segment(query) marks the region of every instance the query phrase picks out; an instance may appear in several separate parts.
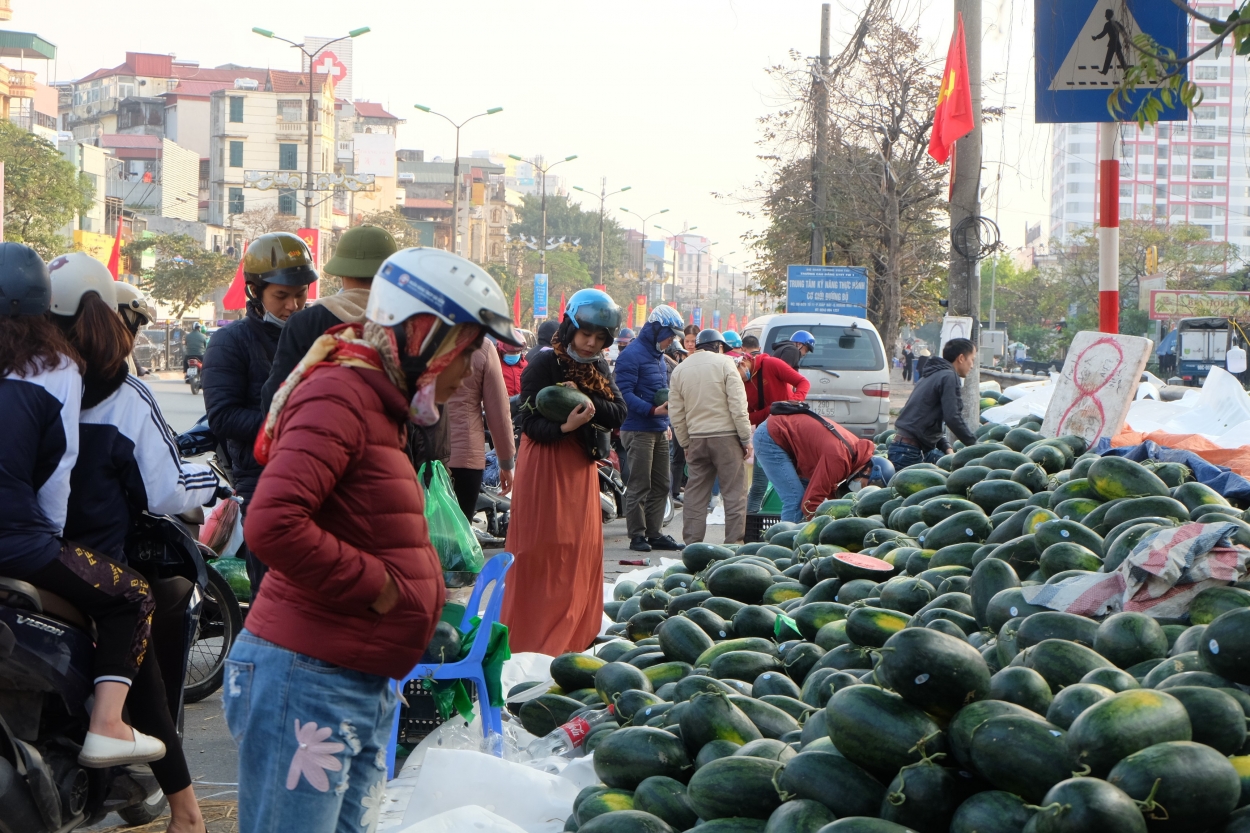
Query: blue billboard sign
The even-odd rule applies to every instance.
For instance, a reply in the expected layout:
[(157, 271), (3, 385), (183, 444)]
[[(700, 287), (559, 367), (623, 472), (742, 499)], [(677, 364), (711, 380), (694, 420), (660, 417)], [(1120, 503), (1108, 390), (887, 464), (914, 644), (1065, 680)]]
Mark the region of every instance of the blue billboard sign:
[(851, 315), (862, 317), (866, 314), (868, 287), (866, 268), (858, 267), (800, 265), (789, 265), (787, 276), (787, 294), (786, 313), (796, 312)]
[(721, 314), (719, 310), (715, 310), (712, 314), (712, 327), (717, 330), (721, 329)]
[(533, 304), (533, 313), (535, 318), (545, 318), (548, 314), (548, 274), (536, 273), (534, 277)]
[[(1107, 101), (1137, 54), (1131, 41), (1141, 33), (1149, 34), (1160, 47), (1171, 50), (1179, 57), (1187, 56), (1187, 15), (1182, 5), (1158, 0), (1053, 0), (1035, 3), (1035, 120), (1039, 123), (1085, 123), (1130, 121), (1151, 87), (1147, 83), (1134, 90), (1120, 118), (1112, 116)], [(1172, 106), (1164, 106), (1159, 121), (1183, 121), (1188, 119), (1188, 109), (1173, 96)]]
[(694, 307), (691, 312), (691, 323), (698, 327), (702, 327), (702, 309), (699, 307)]

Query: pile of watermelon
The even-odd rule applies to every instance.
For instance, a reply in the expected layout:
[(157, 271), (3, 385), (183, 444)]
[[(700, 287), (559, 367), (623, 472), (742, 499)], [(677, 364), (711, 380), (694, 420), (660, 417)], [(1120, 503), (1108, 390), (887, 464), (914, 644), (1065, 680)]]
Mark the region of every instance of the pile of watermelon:
[(1029, 605), (1021, 587), (1117, 568), (1137, 543), (1162, 529), (1193, 521), (1234, 523), (1237, 543), (1250, 544), (1250, 527), (1240, 511), (1177, 464), (1149, 467), (1119, 458), (1090, 455), (1079, 438), (1043, 439), (1027, 426), (982, 426), (983, 440), (938, 462), (901, 470), (887, 487), (824, 503), (812, 522), (771, 527), (766, 542), (733, 547), (698, 544), (683, 549), (680, 562), (636, 585), (622, 581), (607, 608), (614, 638), (590, 654), (563, 654), (550, 666), (556, 687), (517, 710), (527, 730), (540, 736), (580, 712), (614, 704), (616, 721), (594, 727), (585, 744), (602, 784), (583, 789), (564, 828), (589, 833), (747, 833), (1250, 833), (1250, 582), (1207, 588), (1193, 598), (1186, 616), (1170, 620), (1125, 611), (1097, 620)]

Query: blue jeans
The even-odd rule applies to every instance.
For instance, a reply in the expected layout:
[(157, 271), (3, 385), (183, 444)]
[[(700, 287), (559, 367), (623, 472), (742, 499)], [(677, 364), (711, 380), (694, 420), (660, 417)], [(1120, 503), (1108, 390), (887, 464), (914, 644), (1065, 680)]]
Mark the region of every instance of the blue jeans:
[(768, 432), (766, 419), (755, 431), (754, 437), (755, 461), (762, 467), (767, 478), (782, 501), (783, 506), (781, 517), (782, 521), (799, 522), (803, 520), (802, 502), (809, 481), (801, 479), (789, 454), (772, 440)]
[(939, 449), (932, 449), (927, 454), (922, 452), (918, 447), (909, 444), (898, 442), (891, 442), (888, 448), (888, 458), (890, 462), (897, 470), (923, 462), (935, 463), (945, 454)]
[(752, 514), (759, 514), (768, 485), (768, 478), (758, 460), (753, 465), (752, 481), (748, 494), (747, 513)]
[(398, 699), (388, 678), (358, 672), (290, 651), (245, 631), (241, 632), (226, 661), (223, 699), (226, 722), (239, 748), (239, 833), (374, 833), (382, 811), (387, 771), (387, 749)]

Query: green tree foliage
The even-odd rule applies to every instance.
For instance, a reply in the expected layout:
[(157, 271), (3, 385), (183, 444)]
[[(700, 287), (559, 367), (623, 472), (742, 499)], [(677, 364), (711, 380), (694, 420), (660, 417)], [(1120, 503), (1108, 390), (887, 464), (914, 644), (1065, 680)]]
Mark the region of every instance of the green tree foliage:
[(194, 239), (186, 235), (158, 235), (136, 241), (126, 246), (125, 253), (137, 263), (144, 252), (151, 248), (155, 255), (155, 265), (141, 274), (141, 286), (157, 300), (171, 305), (174, 319), (181, 318), (187, 310), (203, 302), (207, 295), (230, 284), (237, 270), (237, 261), (227, 256), (204, 250)]
[[(866, 267), (869, 279), (869, 316), (889, 346), (894, 343), (901, 323), (918, 324), (936, 313), (936, 300), (945, 295), (946, 254), (944, 170), (926, 154), (939, 82), (939, 67), (925, 61), (917, 29), (899, 26), (886, 3), (873, 3), (862, 19), (858, 35), (825, 73), (829, 110), (817, 113), (811, 91), (814, 68), (794, 54), (790, 64), (769, 68), (784, 106), (760, 120), (764, 130), (760, 144), (771, 170), (756, 183), (756, 197), (746, 213), (767, 220), (766, 228), (744, 236), (756, 253), (756, 291), (779, 299), (784, 297), (787, 265), (808, 262), (812, 228), (824, 230), (827, 263)], [(830, 158), (813, 172), (812, 141), (818, 119), (827, 121), (830, 138)], [(813, 175), (823, 178), (829, 195), (825, 212), (818, 212), (811, 197)]]
[(5, 164), (4, 199), (4, 220), (5, 240), (24, 243), (32, 247), (46, 260), (65, 252), (70, 244), (60, 232), (74, 216), (89, 211), (96, 197), (95, 188), (90, 178), (76, 170), (75, 166), (64, 158), (53, 144), (7, 121), (0, 121), (0, 158)]
[[(1088, 227), (1070, 234), (1067, 245), (1054, 247), (1054, 263), (1022, 271), (1009, 256), (1000, 256), (982, 263), (982, 317), (988, 320), (992, 282), (997, 322), (1006, 328), (1010, 339), (1028, 344), (1031, 355), (1041, 358), (1059, 357), (1077, 331), (1098, 329), (1098, 230)], [(1146, 277), (1146, 253), (1151, 246), (1158, 248), (1159, 273), (1166, 277), (1168, 289), (1217, 289), (1240, 288), (1240, 273), (1227, 274), (1240, 264), (1237, 246), (1210, 240), (1205, 229), (1189, 224), (1161, 225), (1144, 221), (1124, 220), (1120, 228), (1120, 333), (1143, 336), (1149, 329), (1148, 312), (1138, 309), (1142, 279)], [(1061, 333), (1055, 330), (1060, 320), (1066, 323)]]
[[(547, 239), (565, 238), (565, 246), (571, 246), (577, 241), (578, 248), (574, 250), (591, 277), (596, 277), (598, 268), (599, 215), (597, 211), (585, 211), (566, 197), (547, 195)], [(606, 282), (623, 267), (626, 260), (624, 234), (622, 228), (611, 216), (604, 218), (604, 276)], [(540, 238), (542, 231), (541, 196), (526, 194), (518, 211), (518, 221), (512, 224), (509, 230), (511, 235), (523, 234), (528, 238)], [(549, 251), (548, 262), (550, 267), (551, 259)]]

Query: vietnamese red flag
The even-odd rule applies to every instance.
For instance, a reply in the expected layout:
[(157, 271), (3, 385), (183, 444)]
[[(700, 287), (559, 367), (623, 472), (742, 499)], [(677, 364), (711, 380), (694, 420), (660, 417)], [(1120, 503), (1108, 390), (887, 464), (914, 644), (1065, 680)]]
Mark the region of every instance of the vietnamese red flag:
[(566, 301), (564, 291), (561, 294), (559, 309), (559, 318), (558, 320), (562, 321), (565, 315)]
[(972, 131), (974, 127), (971, 94), (967, 65), (967, 57), (963, 22), (961, 14), (957, 20), (957, 26), (949, 48), (935, 111), (928, 154), (940, 163), (946, 163), (955, 141)]
[(236, 274), (222, 301), (223, 308), (227, 310), (241, 310), (246, 306), (245, 279), (243, 269), (243, 261), (240, 260)]
[(737, 320), (736, 313), (731, 312), (729, 316), (728, 323), (728, 330), (736, 332), (737, 330)]
[(119, 216), (116, 235), (112, 250), (108, 264), (108, 269), (114, 280), (120, 280), (120, 251), (122, 235), (122, 227), (123, 219)]
[(513, 307), (513, 321), (514, 325), (518, 325), (521, 320), (521, 293), (519, 285), (518, 285), (515, 293)]
[(634, 305), (631, 301), (627, 308), (627, 313), (624, 319), (626, 326), (630, 326), (632, 324), (634, 317)]

